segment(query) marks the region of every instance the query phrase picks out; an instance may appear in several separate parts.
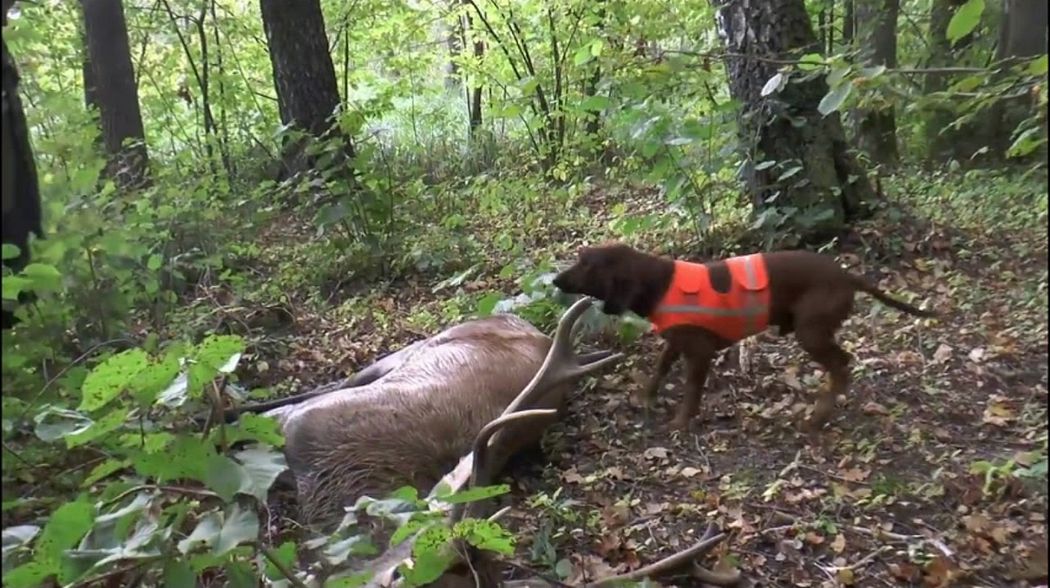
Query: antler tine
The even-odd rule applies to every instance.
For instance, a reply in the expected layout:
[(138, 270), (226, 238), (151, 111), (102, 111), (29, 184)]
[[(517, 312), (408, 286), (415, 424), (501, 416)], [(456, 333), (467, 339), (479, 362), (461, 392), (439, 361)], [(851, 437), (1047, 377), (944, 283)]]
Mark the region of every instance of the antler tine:
[(691, 547), (644, 567), (629, 573), (608, 577), (587, 585), (589, 587), (610, 586), (621, 582), (637, 580), (669, 573), (686, 565), (692, 563), (691, 575), (702, 582), (716, 586), (725, 587), (735, 586), (741, 579), (740, 571), (724, 572), (715, 572), (701, 566), (697, 560), (708, 552), (725, 539), (726, 535), (718, 532), (714, 525), (710, 525), (700, 541)]
[(540, 368), (523, 390), (506, 408), (502, 414), (506, 415), (516, 411), (520, 406), (527, 405), (532, 401), (536, 392), (551, 370), (564, 361), (562, 357), (567, 346), (571, 346), (571, 335), (572, 327), (579, 318), (593, 303), (593, 299), (587, 298), (582, 298), (575, 303), (567, 310), (559, 321), (551, 346)]

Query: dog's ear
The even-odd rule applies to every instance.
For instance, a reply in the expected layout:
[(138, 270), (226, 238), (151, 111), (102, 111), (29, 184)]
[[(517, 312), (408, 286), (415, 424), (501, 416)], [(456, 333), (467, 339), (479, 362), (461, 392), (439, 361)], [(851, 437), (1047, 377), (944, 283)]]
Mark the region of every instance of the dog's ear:
[(604, 276), (604, 282), (605, 296), (602, 298), (603, 302), (603, 312), (610, 315), (621, 315), (628, 310), (631, 310), (634, 304), (637, 293), (638, 285), (632, 280), (608, 274)]

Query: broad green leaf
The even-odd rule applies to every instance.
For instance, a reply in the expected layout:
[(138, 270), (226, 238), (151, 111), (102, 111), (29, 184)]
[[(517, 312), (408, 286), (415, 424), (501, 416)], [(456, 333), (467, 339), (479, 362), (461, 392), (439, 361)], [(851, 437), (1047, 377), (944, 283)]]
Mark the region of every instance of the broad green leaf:
[(107, 477), (113, 473), (127, 467), (128, 463), (127, 461), (108, 459), (95, 466), (81, 484), (81, 488), (87, 488), (102, 479)]
[(460, 491), (451, 495), (438, 495), (437, 498), (442, 501), (451, 504), (455, 504), (473, 502), (486, 499), (508, 493), (510, 489), (509, 485), (503, 484), (498, 485), (475, 487)]
[(229, 503), (237, 493), (250, 491), (253, 483), (246, 470), (239, 464), (224, 455), (212, 455), (206, 464), (204, 469), (205, 485)]
[(590, 50), (592, 55), (596, 57), (600, 56), (603, 50), (604, 46), (604, 41), (601, 39), (595, 39), (590, 45)]
[(1042, 135), (1042, 129), (1039, 127), (1032, 127), (1021, 133), (1013, 142), (1007, 151), (1007, 156), (1011, 158), (1025, 156), (1033, 152), (1041, 145), (1047, 141)]
[(35, 588), (40, 586), (46, 578), (55, 574), (58, 572), (57, 565), (51, 565), (34, 560), (18, 567), (3, 575), (3, 584), (5, 588)]
[(324, 581), (324, 588), (357, 588), (366, 585), (372, 578), (375, 572), (367, 571), (354, 573), (349, 575), (329, 578)]
[(852, 71), (852, 67), (847, 64), (832, 68), (826, 77), (826, 83), (832, 88), (840, 85)]
[(259, 529), (259, 519), (254, 510), (245, 509), (238, 503), (234, 503), (227, 514), (217, 539), (213, 545), (212, 554), (216, 556), (221, 556), (227, 553), (241, 543), (257, 541)]
[(779, 91), (782, 89), (787, 80), (787, 76), (779, 72), (769, 78), (761, 90), (760, 94), (764, 97)]
[(245, 490), (254, 496), (261, 502), (265, 502), (270, 488), (281, 473), (288, 469), (284, 454), (264, 447), (250, 447), (235, 454), (236, 459), (241, 462), (241, 466), (249, 478), (249, 487)]
[(284, 440), (279, 424), (274, 418), (259, 414), (246, 413), (239, 416), (236, 424), (227, 428), (226, 432), (230, 443), (247, 440), (253, 440), (276, 447), (284, 446)]
[(163, 573), (164, 585), (167, 588), (195, 588), (197, 585), (197, 576), (192, 567), (188, 563), (170, 558), (165, 564)]
[(86, 429), (71, 433), (65, 436), (66, 444), (68, 448), (73, 448), (95, 440), (116, 430), (126, 423), (130, 409), (126, 407), (116, 408), (110, 410)]
[(583, 46), (576, 51), (573, 58), (573, 62), (575, 66), (580, 66), (589, 62), (595, 58), (595, 56), (592, 52), (589, 46)]
[(40, 291), (51, 291), (60, 290), (62, 283), (62, 277), (60, 272), (52, 265), (41, 263), (30, 263), (22, 270), (22, 274), (31, 280), (33, 289)]
[(454, 534), (464, 539), (472, 545), (480, 549), (497, 552), (504, 555), (512, 555), (514, 551), (514, 537), (496, 522), (483, 519), (466, 519), (459, 522), (454, 529)]
[(249, 562), (237, 560), (226, 564), (225, 569), (227, 581), (225, 585), (235, 588), (256, 588), (259, 584), (254, 568)]
[(94, 521), (95, 509), (85, 496), (77, 501), (64, 504), (52, 513), (48, 521), (35, 545), (35, 560), (50, 567), (58, 568), (63, 551), (74, 546), (91, 528)]
[(21, 249), (17, 245), (10, 243), (2, 243), (2, 254), (0, 254), (0, 258), (4, 261), (17, 258), (21, 253)]
[(834, 87), (823, 97), (818, 106), (818, 111), (825, 116), (838, 110), (846, 99), (850, 94), (852, 89), (852, 83), (845, 82)]
[(77, 410), (91, 412), (106, 405), (122, 392), (138, 373), (148, 365), (148, 358), (145, 352), (137, 348), (120, 353), (109, 358), (92, 370), (85, 380), (82, 389), (82, 400)]
[(150, 364), (136, 375), (127, 386), (138, 403), (143, 406), (152, 405), (160, 393), (172, 384), (179, 377), (180, 367), (178, 359), (174, 354), (166, 354), (163, 358)]
[(1030, 75), (1039, 76), (1046, 75), (1048, 71), (1048, 55), (1044, 55), (1030, 62), (1028, 68), (1028, 72)]
[(158, 453), (141, 453), (133, 456), (134, 469), (140, 474), (157, 478), (160, 482), (174, 479), (189, 478), (204, 481), (205, 477), (205, 467), (215, 452), (215, 447), (210, 443), (193, 436), (184, 435), (177, 437), (168, 450)]
[(580, 103), (580, 108), (585, 111), (592, 112), (598, 112), (603, 110), (608, 107), (611, 101), (607, 96), (595, 95), (587, 98)]
[(955, 13), (949, 22), (946, 32), (946, 37), (953, 45), (958, 41), (973, 31), (979, 23), (980, 19), (985, 7), (985, 0), (967, 0)]
[(797, 65), (798, 69), (802, 71), (812, 71), (824, 66), (824, 59), (822, 55), (818, 53), (811, 53), (802, 56)]
[(20, 292), (30, 290), (32, 282), (31, 280), (20, 276), (6, 275), (2, 277), (2, 297), (6, 300), (17, 300)]
[[(277, 548), (270, 551), (271, 555), (287, 569), (294, 571), (296, 567), (297, 556), (296, 545), (293, 541), (286, 541)], [(279, 580), (284, 579), (284, 576), (274, 564), (267, 559), (266, 566), (266, 576), (272, 580)]]
[(157, 254), (153, 254), (148, 258), (147, 265), (147, 270), (154, 271), (159, 270), (163, 263), (163, 259), (161, 255)]
[(492, 314), (496, 306), (503, 297), (498, 293), (488, 293), (478, 302), (477, 309), (477, 314), (482, 317), (488, 316)]

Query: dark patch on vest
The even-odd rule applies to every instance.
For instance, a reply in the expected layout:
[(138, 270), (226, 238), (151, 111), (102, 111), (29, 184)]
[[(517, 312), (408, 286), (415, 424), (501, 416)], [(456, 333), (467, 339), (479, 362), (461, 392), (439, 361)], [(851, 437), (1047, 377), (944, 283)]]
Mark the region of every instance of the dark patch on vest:
[(710, 284), (713, 290), (722, 294), (726, 294), (730, 292), (732, 285), (732, 276), (725, 261), (717, 261), (705, 264), (709, 272), (709, 276)]

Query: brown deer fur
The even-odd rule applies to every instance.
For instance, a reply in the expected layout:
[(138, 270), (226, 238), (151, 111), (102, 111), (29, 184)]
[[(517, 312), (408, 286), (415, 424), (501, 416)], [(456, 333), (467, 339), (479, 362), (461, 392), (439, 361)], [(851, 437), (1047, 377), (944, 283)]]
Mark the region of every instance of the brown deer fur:
[[(300, 506), (306, 522), (323, 526), (338, 521), (343, 508), (365, 494), (379, 499), (404, 484), (428, 490), (468, 452), (480, 430), (502, 412), (538, 373), (552, 344), (552, 339), (521, 318), (511, 315), (496, 315), (460, 324), (384, 358), (360, 386), (346, 388), (265, 412), (280, 422), (285, 438), (285, 453), (296, 480)], [(619, 358), (599, 351), (580, 361), (543, 384), (538, 401), (524, 408), (565, 409), (566, 394), (575, 378)], [(498, 471), (514, 453), (538, 442), (550, 419), (509, 424), (491, 450), (488, 463)], [(556, 360), (565, 364), (566, 354)]]
[[(893, 308), (918, 316), (929, 317), (933, 314), (889, 297), (865, 280), (842, 269), (833, 257), (806, 251), (798, 250), (764, 253), (770, 289), (769, 326), (777, 326), (781, 335), (793, 332), (801, 347), (829, 373), (831, 382), (819, 391), (808, 427), (814, 428), (826, 422), (833, 412), (836, 396), (848, 392), (851, 355), (835, 343), (836, 332), (852, 311), (855, 291), (864, 291)], [(648, 254), (618, 243), (594, 247), (582, 247), (574, 265), (559, 274), (553, 281), (555, 286), (568, 294), (586, 294), (604, 302), (603, 312), (617, 316), (628, 310), (642, 317), (649, 317), (669, 287), (674, 273), (674, 260)], [(702, 391), (712, 360), (718, 351), (735, 343), (696, 326), (676, 326), (662, 332), (665, 343), (653, 375), (643, 393), (648, 406), (654, 402), (661, 381), (680, 355), (686, 358), (688, 379), (684, 399), (671, 424), (675, 429), (686, 429), (699, 407)], [(730, 286), (730, 275), (724, 261), (707, 262), (714, 289), (724, 292)]]

